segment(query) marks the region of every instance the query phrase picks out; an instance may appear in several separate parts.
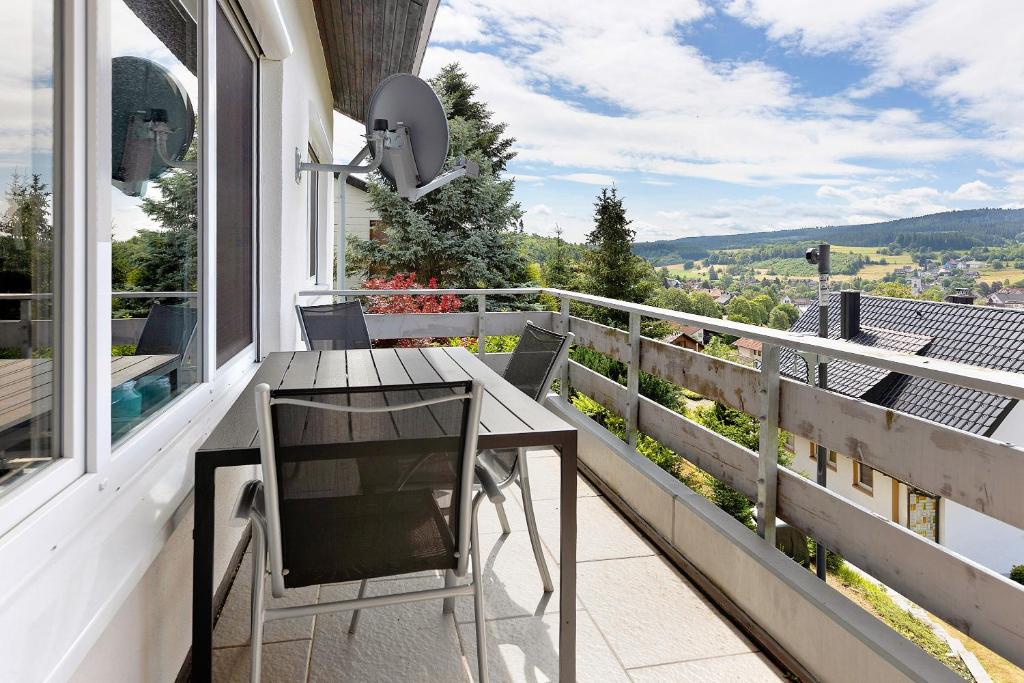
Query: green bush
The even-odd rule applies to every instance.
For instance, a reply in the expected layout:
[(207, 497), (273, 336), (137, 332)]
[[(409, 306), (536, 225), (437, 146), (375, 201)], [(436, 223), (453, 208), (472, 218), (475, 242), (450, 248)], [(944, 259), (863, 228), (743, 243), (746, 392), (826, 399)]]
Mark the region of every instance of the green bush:
[(1024, 564), (1016, 565), (1012, 567), (1009, 577), (1011, 580), (1023, 585), (1024, 585)]

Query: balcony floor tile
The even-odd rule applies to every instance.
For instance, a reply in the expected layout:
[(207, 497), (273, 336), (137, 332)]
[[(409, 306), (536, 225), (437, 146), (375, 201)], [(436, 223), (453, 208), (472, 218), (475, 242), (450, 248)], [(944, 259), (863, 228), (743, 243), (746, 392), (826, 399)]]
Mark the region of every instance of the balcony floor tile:
[[(579, 485), (578, 644), (577, 664), (579, 681), (748, 681), (777, 680), (778, 671), (711, 605), (633, 527), (588, 486)], [(264, 681), (269, 683), (366, 681), (467, 682), (477, 678), (472, 597), (459, 597), (454, 615), (443, 615), (440, 600), (364, 610), (356, 635), (348, 634), (350, 611), (268, 624), (264, 656)], [(506, 508), (513, 532), (503, 537), (493, 505), (485, 502), (480, 509), (492, 680), (536, 683), (557, 679), (558, 593), (545, 599), (532, 554), (517, 488), (512, 486)], [(215, 634), (214, 679), (217, 683), (249, 680), (248, 586), (251, 557), (247, 556), (236, 578)], [(553, 578), (558, 583), (559, 502), (555, 498), (535, 501), (539, 523)], [(441, 572), (422, 572), (415, 575), (374, 579), (367, 590), (372, 595), (442, 586)], [(531, 474), (538, 492), (557, 492), (558, 460), (551, 451), (530, 452)], [(324, 602), (356, 597), (358, 582), (302, 589), (285, 599), (289, 605), (307, 600)]]
[(582, 563), (578, 565), (578, 595), (585, 608), (627, 668), (649, 666), (726, 655), (749, 653), (756, 648), (687, 581), (681, 580), (677, 572), (663, 557), (655, 556)]
[(761, 653), (736, 654), (645, 668), (628, 670), (631, 679), (637, 683), (674, 683), (680, 681), (695, 683), (722, 683), (726, 682), (747, 683), (767, 683), (787, 680)]

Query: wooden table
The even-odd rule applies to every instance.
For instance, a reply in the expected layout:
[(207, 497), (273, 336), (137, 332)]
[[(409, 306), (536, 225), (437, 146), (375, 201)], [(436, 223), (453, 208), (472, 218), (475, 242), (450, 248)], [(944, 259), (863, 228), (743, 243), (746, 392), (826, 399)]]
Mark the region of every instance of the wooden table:
[(216, 468), (256, 464), (260, 463), (253, 389), (262, 382), (276, 388), (294, 389), (370, 386), (476, 379), (484, 385), (485, 393), (479, 435), (480, 449), (540, 446), (555, 446), (561, 449), (560, 634), (559, 633), (560, 681), (575, 681), (576, 519), (576, 482), (577, 430), (511, 385), (462, 347), (434, 347), (429, 348), (271, 353), (195, 456), (192, 678), (196, 682), (210, 681), (213, 614), (213, 567), (215, 476)]
[[(27, 420), (52, 411), (53, 365), (52, 359), (0, 359), (0, 432)], [(115, 388), (129, 381), (156, 374), (165, 374), (172, 369), (179, 355), (157, 355), (118, 356), (111, 359), (111, 388)]]

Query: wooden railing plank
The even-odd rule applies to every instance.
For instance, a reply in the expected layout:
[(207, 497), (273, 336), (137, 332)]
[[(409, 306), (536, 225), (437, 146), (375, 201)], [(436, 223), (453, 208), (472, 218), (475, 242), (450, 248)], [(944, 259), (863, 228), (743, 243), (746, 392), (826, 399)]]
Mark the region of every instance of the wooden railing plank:
[[(779, 427), (866, 464), (894, 478), (939, 495), (1017, 527), (1024, 528), (1024, 467), (1024, 448), (985, 438), (833, 392), (825, 392), (792, 379), (781, 379)], [(644, 337), (641, 344), (640, 369), (746, 413), (757, 416), (760, 409), (759, 373), (752, 368)], [(573, 319), (579, 343), (609, 355), (628, 353), (625, 332)]]

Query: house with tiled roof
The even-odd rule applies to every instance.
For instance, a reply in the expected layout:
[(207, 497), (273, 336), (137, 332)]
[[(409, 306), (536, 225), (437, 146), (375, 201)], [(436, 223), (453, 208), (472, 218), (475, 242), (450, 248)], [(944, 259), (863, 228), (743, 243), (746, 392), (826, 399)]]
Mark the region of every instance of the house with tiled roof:
[(753, 365), (760, 362), (762, 355), (762, 342), (756, 340), (745, 338), (738, 338), (733, 345), (737, 350), (740, 361)]
[[(850, 290), (830, 295), (829, 336), (880, 349), (1016, 372), (1024, 372), (1024, 311), (966, 304), (866, 296)], [(1024, 531), (944, 498), (943, 491), (922, 491), (860, 463), (855, 453), (827, 452), (827, 487), (887, 518), (1005, 575), (1013, 565), (1024, 563)], [(1024, 443), (1024, 409), (1017, 400), (845, 361), (828, 363), (828, 386), (830, 390), (964, 431), (1010, 443)], [(794, 469), (813, 474), (816, 470), (817, 446), (798, 436), (794, 442)], [(808, 381), (807, 363), (790, 350), (780, 352), (781, 374), (800, 381)], [(791, 330), (816, 335), (820, 321), (816, 305), (801, 315)], [(816, 382), (816, 367), (811, 372)], [(951, 480), (950, 490), (958, 484)]]
[(1024, 309), (1024, 287), (1005, 287), (989, 295), (988, 302), (990, 306), (1011, 308)]

